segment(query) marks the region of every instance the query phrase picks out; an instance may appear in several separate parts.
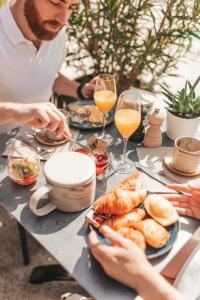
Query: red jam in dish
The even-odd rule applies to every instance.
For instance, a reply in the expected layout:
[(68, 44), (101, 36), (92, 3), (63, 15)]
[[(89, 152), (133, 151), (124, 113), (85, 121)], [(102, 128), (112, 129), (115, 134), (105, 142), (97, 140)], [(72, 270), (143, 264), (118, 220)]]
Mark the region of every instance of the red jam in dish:
[(103, 167), (108, 164), (109, 160), (109, 157), (107, 153), (103, 153), (105, 154), (97, 154), (95, 155), (96, 159), (96, 166), (99, 167)]
[(95, 213), (94, 213), (93, 217), (94, 221), (100, 224), (101, 224), (106, 220), (104, 218)]
[[(95, 154), (96, 168), (96, 173), (97, 175), (102, 174), (105, 170), (109, 163), (109, 157), (108, 153), (103, 153), (105, 154)], [(82, 148), (78, 148), (73, 151), (78, 152), (79, 152), (89, 156), (93, 157), (93, 154), (92, 154), (88, 151)]]

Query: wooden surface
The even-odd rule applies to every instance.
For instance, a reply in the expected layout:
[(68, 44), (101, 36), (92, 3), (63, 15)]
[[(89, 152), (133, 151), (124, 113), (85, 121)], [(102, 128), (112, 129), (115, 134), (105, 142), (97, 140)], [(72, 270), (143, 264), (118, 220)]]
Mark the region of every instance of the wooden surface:
[[(135, 294), (134, 291), (119, 283), (107, 277), (100, 266), (91, 256), (88, 250), (87, 243), (88, 228), (85, 222), (85, 216), (88, 210), (77, 213), (64, 213), (57, 210), (44, 217), (36, 217), (30, 210), (28, 204), (29, 198), (37, 188), (43, 185), (44, 179), (42, 174), (34, 186), (26, 187), (21, 187), (11, 182), (7, 176), (7, 172), (6, 168), (7, 162), (6, 158), (0, 157), (0, 204), (4, 206), (44, 248), (52, 254), (65, 269), (69, 271), (72, 275), (95, 299), (102, 300), (124, 300), (133, 299)], [(193, 219), (184, 219), (182, 230), (177, 241), (175, 246), (171, 252), (163, 257), (152, 261), (158, 271), (161, 271), (189, 238), (199, 224)], [(108, 190), (125, 176), (124, 175), (114, 174), (111, 168), (104, 177), (99, 177), (97, 181), (97, 186), (96, 197)], [(122, 148), (121, 139), (113, 125), (106, 128), (108, 140), (112, 143), (109, 150), (111, 154), (111, 159), (119, 158), (119, 156), (122, 152)], [(0, 154), (5, 148), (9, 137), (7, 134), (0, 136)], [(134, 160), (138, 160), (137, 159), (134, 149), (136, 145), (130, 142), (129, 146), (130, 153), (129, 157)], [(172, 146), (171, 142), (164, 136), (165, 146)], [(80, 139), (88, 133), (82, 132)], [(152, 178), (150, 183), (153, 184)]]

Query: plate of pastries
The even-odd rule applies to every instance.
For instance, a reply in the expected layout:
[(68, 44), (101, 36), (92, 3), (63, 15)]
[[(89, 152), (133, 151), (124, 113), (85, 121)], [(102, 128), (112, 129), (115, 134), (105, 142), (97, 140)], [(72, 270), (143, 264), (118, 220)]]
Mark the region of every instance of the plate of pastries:
[[(103, 126), (103, 114), (94, 103), (94, 101), (92, 100), (87, 100), (81, 101), (79, 100), (72, 103), (68, 104), (67, 109), (68, 110), (70, 114), (69, 121), (69, 125), (72, 127), (80, 129), (86, 129), (86, 130), (102, 128)], [(113, 120), (114, 119), (114, 115), (113, 111), (111, 111), (107, 114), (106, 121), (106, 125), (110, 124)]]
[(102, 225), (107, 225), (124, 237), (131, 240), (143, 251), (144, 251), (148, 259), (156, 258), (168, 252), (172, 247), (178, 235), (179, 229), (179, 216), (172, 204), (165, 198), (161, 195), (157, 194), (148, 194), (145, 183), (142, 180), (140, 172), (134, 172), (129, 175), (110, 190), (96, 200), (92, 208), (86, 216), (86, 221), (98, 231), (100, 231)]

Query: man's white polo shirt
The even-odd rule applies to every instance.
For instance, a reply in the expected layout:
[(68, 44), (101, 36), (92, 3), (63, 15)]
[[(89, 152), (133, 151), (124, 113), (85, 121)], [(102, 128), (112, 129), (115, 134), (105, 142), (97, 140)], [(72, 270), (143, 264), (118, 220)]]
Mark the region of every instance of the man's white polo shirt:
[[(65, 28), (62, 29), (54, 40), (43, 43), (38, 51), (33, 44), (33, 43), (25, 38), (19, 29), (7, 4), (4, 8), (0, 10), (0, 102), (18, 102), (23, 103), (44, 102), (49, 101), (52, 92), (52, 88), (56, 74), (59, 70), (66, 54), (66, 37)], [(0, 133), (5, 132), (17, 126), (18, 124), (11, 123), (9, 124), (0, 126)]]

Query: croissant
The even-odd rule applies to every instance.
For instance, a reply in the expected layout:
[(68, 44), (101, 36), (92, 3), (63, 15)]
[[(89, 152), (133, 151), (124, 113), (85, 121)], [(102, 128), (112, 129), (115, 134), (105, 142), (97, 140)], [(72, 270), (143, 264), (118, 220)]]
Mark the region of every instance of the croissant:
[(145, 212), (143, 209), (137, 208), (131, 212), (127, 214), (119, 216), (112, 216), (108, 219), (103, 222), (103, 225), (106, 225), (110, 227), (114, 230), (116, 231), (120, 229), (122, 227), (134, 227), (134, 224), (137, 222), (141, 221), (145, 216)]
[(131, 211), (143, 201), (143, 195), (136, 191), (124, 190), (120, 188), (116, 187), (112, 191), (107, 193), (103, 196), (98, 199), (95, 206), (95, 211), (102, 214), (117, 215), (122, 215), (130, 212)]
[(132, 241), (143, 251), (145, 251), (146, 246), (145, 239), (142, 233), (138, 231), (131, 228), (123, 227), (117, 231), (120, 235)]
[(113, 208), (116, 198), (115, 193), (111, 191), (109, 192), (108, 192), (99, 198), (98, 199), (95, 204), (94, 208), (96, 213), (106, 214), (110, 215), (113, 214)]
[(162, 226), (154, 220), (149, 218), (135, 224), (136, 229), (140, 231), (144, 236), (147, 243), (151, 246), (155, 248), (161, 248), (168, 242), (170, 235), (168, 231)]

